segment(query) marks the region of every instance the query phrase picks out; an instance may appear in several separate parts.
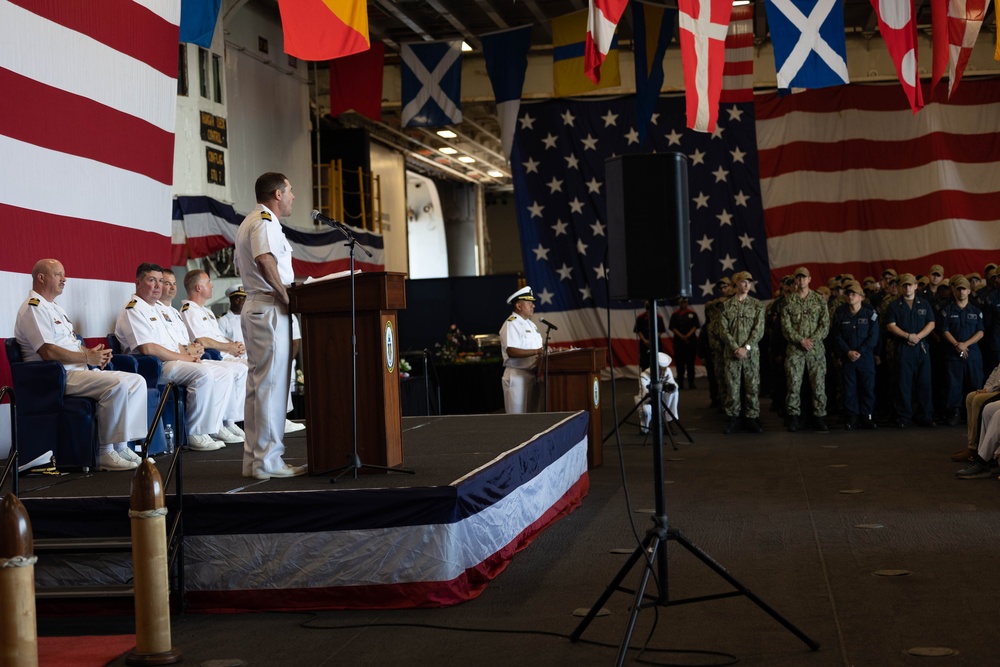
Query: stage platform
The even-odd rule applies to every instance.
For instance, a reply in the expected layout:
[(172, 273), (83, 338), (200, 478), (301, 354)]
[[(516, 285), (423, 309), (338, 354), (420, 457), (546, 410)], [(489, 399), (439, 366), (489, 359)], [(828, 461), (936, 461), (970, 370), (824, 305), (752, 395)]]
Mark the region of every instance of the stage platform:
[[(373, 609), (448, 606), (474, 598), (547, 526), (578, 507), (588, 490), (586, 413), (550, 413), (546, 414), (409, 417), (403, 419), (404, 464), (416, 474), (348, 474), (331, 485), (330, 475), (264, 480), (242, 478), (240, 445), (213, 452), (183, 453), (186, 599), (191, 610), (216, 611), (315, 609)], [(20, 478), (20, 497), (29, 513), (35, 537), (110, 537), (128, 535), (129, 473), (91, 473)], [(131, 580), (131, 558), (127, 553), (39, 557), (35, 578), (38, 586), (122, 584)], [(305, 438), (302, 431), (286, 438), (286, 461), (295, 465), (305, 461)], [(157, 467), (165, 475), (168, 459), (158, 458)], [(175, 505), (171, 488), (167, 507)]]

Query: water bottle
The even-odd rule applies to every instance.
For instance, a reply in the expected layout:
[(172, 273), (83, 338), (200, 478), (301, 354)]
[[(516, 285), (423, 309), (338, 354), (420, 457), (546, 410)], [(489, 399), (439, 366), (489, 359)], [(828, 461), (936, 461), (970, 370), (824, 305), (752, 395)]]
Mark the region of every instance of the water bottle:
[(164, 428), (164, 434), (166, 445), (166, 453), (173, 454), (175, 450), (174, 437), (174, 433), (173, 429), (171, 425), (167, 424)]

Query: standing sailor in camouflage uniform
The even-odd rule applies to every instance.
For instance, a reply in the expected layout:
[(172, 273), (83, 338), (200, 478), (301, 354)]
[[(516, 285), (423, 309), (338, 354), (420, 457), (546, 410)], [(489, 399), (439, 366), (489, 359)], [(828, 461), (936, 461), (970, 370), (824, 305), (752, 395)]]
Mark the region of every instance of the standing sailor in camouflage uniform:
[(703, 352), (704, 359), (709, 380), (709, 389), (712, 407), (718, 407), (724, 403), (723, 385), (724, 381), (724, 358), (722, 354), (721, 341), (718, 325), (722, 307), (730, 295), (731, 285), (730, 277), (720, 277), (715, 284), (721, 295), (705, 304), (705, 325), (702, 330), (702, 336), (707, 348)]
[(802, 427), (800, 397), (803, 374), (807, 372), (813, 394), (813, 411), (815, 427), (819, 431), (828, 431), (824, 419), (826, 412), (826, 389), (825, 385), (826, 365), (825, 348), (823, 342), (829, 332), (830, 316), (826, 302), (816, 293), (809, 289), (811, 277), (807, 267), (799, 267), (795, 273), (797, 291), (789, 296), (782, 314), (782, 331), (788, 343), (785, 366), (788, 385), (786, 404), (788, 415), (788, 429), (795, 432)]
[(759, 344), (764, 332), (764, 307), (760, 301), (748, 295), (753, 278), (749, 272), (739, 272), (732, 277), (736, 293), (723, 305), (718, 324), (725, 358), (725, 409), (729, 419), (729, 424), (725, 432), (729, 434), (737, 432), (741, 426), (741, 405), (746, 429), (759, 434), (763, 431), (759, 419), (759, 386), (760, 378), (759, 355)]

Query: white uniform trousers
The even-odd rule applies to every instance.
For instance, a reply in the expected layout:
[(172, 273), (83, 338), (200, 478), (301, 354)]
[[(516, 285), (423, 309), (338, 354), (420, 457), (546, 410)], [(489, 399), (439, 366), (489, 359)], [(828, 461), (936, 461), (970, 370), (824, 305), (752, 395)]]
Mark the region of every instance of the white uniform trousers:
[(532, 369), (520, 369), (505, 367), (502, 380), (505, 408), (506, 414), (519, 414), (529, 412), (535, 412), (537, 408), (536, 371)]
[(223, 420), (227, 422), (238, 422), (244, 420), (245, 410), (246, 387), (248, 374), (248, 367), (245, 360), (233, 357), (219, 361), (203, 361), (202, 363), (221, 368), (230, 378), (233, 386), (230, 399), (223, 414)]
[(290, 350), (291, 330), (290, 319), (284, 308), (270, 296), (251, 294), (241, 314), (241, 323), (248, 359), (249, 374), (247, 380), (244, 429), (246, 436), (244, 445), (243, 474), (250, 475), (262, 470), (266, 472), (276, 471), (285, 465), (282, 457), (285, 450), (283, 442), (290, 375)]
[(170, 361), (162, 365), (161, 379), (186, 387), (186, 431), (188, 435), (211, 435), (219, 432), (227, 407), (230, 403), (233, 386), (232, 375), (222, 368), (220, 364), (215, 364), (180, 361)]
[(98, 439), (102, 446), (146, 438), (147, 432), (147, 388), (145, 380), (141, 375), (119, 371), (81, 370), (67, 371), (66, 382), (66, 395), (88, 397), (97, 401), (97, 417)]
[[(664, 422), (671, 422), (678, 413), (679, 396), (679, 392), (675, 390), (669, 394), (664, 390), (661, 395), (661, 400), (665, 408), (663, 415)], [(652, 404), (648, 401), (639, 408), (640, 412), (640, 421), (642, 429), (648, 429), (651, 421), (652, 409)], [(634, 398), (637, 403), (643, 399), (648, 391), (641, 393)], [(674, 381), (672, 377), (664, 380), (664, 385), (668, 382), (673, 383)]]
[(996, 457), (997, 450), (1000, 445), (1000, 401), (986, 404), (982, 409), (982, 429), (978, 445), (977, 452), (982, 459), (987, 462)]
[(968, 448), (976, 448), (979, 442), (980, 430), (980, 415), (984, 405), (997, 396), (997, 392), (986, 392), (980, 393), (974, 392), (970, 392), (966, 397)]

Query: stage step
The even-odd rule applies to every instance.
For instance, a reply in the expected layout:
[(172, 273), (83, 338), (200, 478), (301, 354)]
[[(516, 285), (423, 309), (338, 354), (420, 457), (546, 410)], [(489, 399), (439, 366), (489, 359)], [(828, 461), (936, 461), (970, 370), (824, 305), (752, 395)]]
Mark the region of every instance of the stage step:
[(37, 599), (85, 599), (133, 597), (135, 592), (133, 585), (107, 586), (78, 586), (56, 587), (36, 588), (35, 594)]
[(90, 537), (86, 538), (44, 538), (34, 540), (34, 551), (36, 555), (47, 553), (99, 553), (130, 552), (132, 547), (131, 537)]

